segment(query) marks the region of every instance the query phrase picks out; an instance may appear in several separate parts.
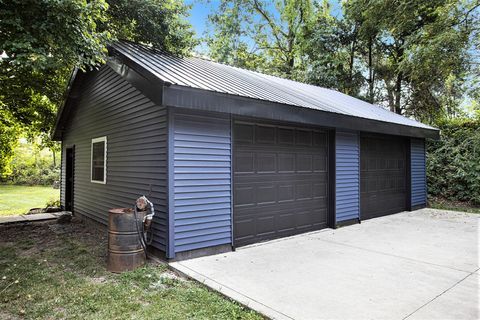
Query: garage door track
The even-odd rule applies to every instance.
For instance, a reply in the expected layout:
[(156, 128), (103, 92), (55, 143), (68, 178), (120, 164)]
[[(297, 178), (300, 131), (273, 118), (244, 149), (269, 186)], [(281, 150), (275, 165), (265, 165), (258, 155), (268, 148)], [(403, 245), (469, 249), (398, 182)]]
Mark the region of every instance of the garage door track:
[(328, 229), (241, 248), (235, 252), (170, 263), (173, 268), (250, 307), (271, 318), (282, 319), (479, 319), (479, 272), (478, 247), (479, 215), (426, 209), (364, 221), (360, 224), (334, 230)]

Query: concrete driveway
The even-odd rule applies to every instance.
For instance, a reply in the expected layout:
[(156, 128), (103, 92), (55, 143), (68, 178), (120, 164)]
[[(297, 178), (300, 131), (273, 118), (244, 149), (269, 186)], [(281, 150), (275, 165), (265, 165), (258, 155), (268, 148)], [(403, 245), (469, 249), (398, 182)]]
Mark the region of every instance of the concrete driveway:
[(235, 252), (171, 263), (173, 268), (246, 305), (271, 318), (284, 319), (479, 319), (479, 215), (424, 209), (365, 221), (359, 224), (333, 230), (329, 229), (241, 248)]

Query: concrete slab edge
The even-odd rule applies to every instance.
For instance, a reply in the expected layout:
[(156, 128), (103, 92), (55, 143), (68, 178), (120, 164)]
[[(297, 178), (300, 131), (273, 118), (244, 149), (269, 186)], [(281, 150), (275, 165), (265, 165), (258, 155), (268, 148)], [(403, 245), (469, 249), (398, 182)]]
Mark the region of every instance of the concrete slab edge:
[(215, 281), (185, 266), (178, 262), (169, 263), (169, 268), (181, 276), (197, 282), (205, 286), (209, 289), (219, 293), (223, 296), (236, 302), (247, 308), (257, 312), (268, 319), (279, 320), (292, 320), (293, 318), (288, 316), (258, 302), (230, 288), (223, 286)]
[(23, 215), (19, 215), (3, 217), (0, 218), (0, 225), (24, 224), (27, 223), (44, 221), (57, 219), (58, 215), (51, 213), (43, 213), (45, 214)]

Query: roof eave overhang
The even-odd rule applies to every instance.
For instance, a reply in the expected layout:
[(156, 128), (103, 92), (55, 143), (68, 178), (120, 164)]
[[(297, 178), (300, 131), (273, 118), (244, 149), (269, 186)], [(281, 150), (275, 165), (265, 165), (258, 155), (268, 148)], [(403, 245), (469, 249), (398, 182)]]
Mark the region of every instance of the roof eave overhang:
[(110, 67), (154, 102), (159, 105), (232, 114), (240, 116), (269, 119), (288, 122), (301, 123), (326, 127), (413, 137), (439, 139), (439, 130), (398, 124), (394, 123), (363, 118), (308, 108), (278, 103), (240, 96), (172, 84), (165, 82), (160, 79), (148, 69), (124, 55), (113, 47), (109, 49), (111, 56), (108, 63)]
[(70, 109), (76, 104), (79, 97), (79, 90), (81, 79), (85, 76), (84, 72), (77, 68), (72, 71), (70, 78), (64, 97), (63, 102), (59, 108), (56, 119), (55, 124), (50, 136), (53, 141), (61, 141), (64, 129), (64, 127), (69, 108)]
[(261, 100), (187, 87), (175, 85), (171, 85), (164, 88), (163, 104), (169, 106), (215, 112), (229, 113), (234, 115), (268, 119), (296, 123), (301, 123), (326, 127), (368, 132), (423, 138), (439, 139), (439, 130), (410, 126), (334, 113), (308, 108), (276, 103)]

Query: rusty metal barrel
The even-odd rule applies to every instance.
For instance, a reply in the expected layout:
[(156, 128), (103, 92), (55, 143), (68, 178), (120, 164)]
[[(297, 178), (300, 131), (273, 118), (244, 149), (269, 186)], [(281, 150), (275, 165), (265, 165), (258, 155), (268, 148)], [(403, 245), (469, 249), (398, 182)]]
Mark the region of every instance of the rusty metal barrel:
[(134, 269), (145, 264), (146, 257), (139, 238), (138, 230), (143, 231), (143, 221), (146, 211), (137, 211), (138, 225), (137, 229), (134, 210), (130, 208), (118, 208), (109, 210), (108, 239), (108, 254), (107, 269), (112, 272), (118, 273)]

